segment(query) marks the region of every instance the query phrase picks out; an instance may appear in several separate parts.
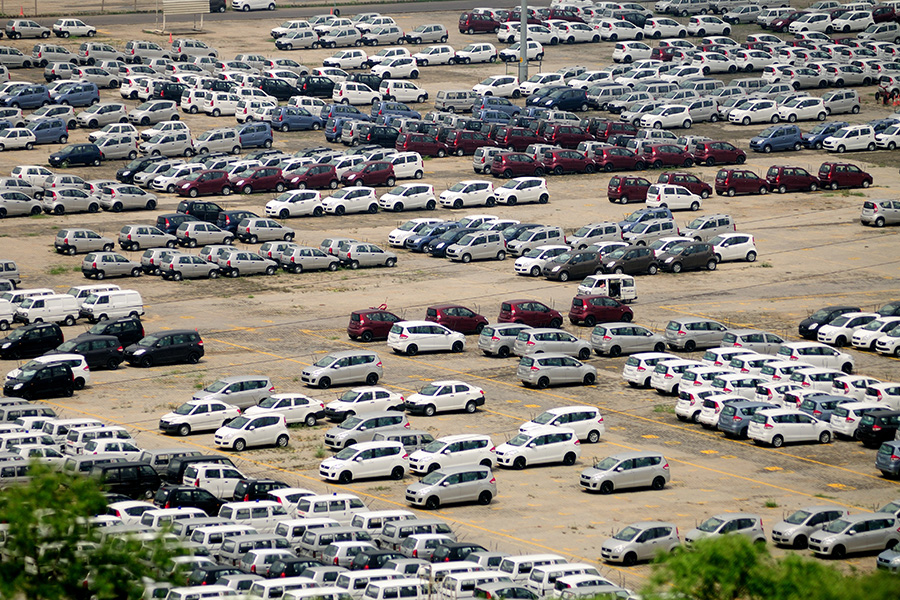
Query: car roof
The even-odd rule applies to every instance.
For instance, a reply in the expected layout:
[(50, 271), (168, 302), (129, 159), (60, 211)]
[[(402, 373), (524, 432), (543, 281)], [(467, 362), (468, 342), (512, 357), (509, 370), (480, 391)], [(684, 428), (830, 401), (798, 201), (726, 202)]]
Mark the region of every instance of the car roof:
[(654, 456), (658, 456), (663, 457), (663, 453), (652, 451), (630, 451), (632, 452), (627, 452), (610, 455), (610, 458), (613, 458), (617, 460), (622, 460)]
[[(465, 472), (475, 470), (487, 471), (488, 473), (492, 472), (490, 468), (482, 465), (475, 464), (473, 465), (469, 465), (450, 467), (442, 468), (438, 471), (445, 475)], [(553, 428), (554, 430), (558, 430), (558, 428)]]

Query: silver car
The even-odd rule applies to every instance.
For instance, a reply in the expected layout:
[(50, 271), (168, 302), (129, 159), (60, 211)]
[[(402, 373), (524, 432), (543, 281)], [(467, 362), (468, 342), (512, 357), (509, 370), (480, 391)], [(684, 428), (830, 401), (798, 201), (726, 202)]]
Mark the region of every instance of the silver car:
[(668, 553), (680, 545), (677, 528), (675, 524), (659, 521), (649, 521), (630, 524), (610, 538), (603, 542), (601, 549), (601, 558), (605, 562), (621, 563), (626, 566), (634, 565), (638, 561), (647, 561), (655, 559), (660, 551)]
[(130, 260), (119, 254), (114, 252), (96, 252), (87, 254), (82, 262), (81, 270), (85, 278), (93, 278), (101, 280), (107, 277), (126, 276), (139, 277), (142, 273), (142, 269), (141, 264)]
[(609, 494), (618, 489), (649, 487), (655, 490), (662, 490), (670, 480), (669, 466), (664, 456), (656, 452), (627, 452), (608, 457), (598, 462), (592, 467), (582, 471), (579, 482), (581, 487), (588, 491), (598, 491), (602, 494)]
[(17, 191), (39, 200), (43, 193), (43, 187), (35, 185), (27, 180), (14, 177), (0, 177), (0, 191)]
[(498, 324), (488, 325), (483, 328), (478, 339), (478, 348), (487, 356), (498, 356), (502, 358), (508, 357), (511, 353), (516, 340), (520, 332), (530, 329), (530, 326), (516, 323), (500, 323)]
[(61, 119), (66, 122), (68, 129), (74, 129), (77, 123), (73, 107), (64, 105), (46, 105), (35, 110), (29, 115), (25, 117), (26, 122), (30, 123), (45, 118), (55, 117)]
[(50, 213), (59, 215), (76, 212), (99, 212), (99, 203), (95, 197), (82, 189), (63, 187), (65, 188), (46, 190), (41, 200), (42, 207), (45, 213)]
[(95, 142), (102, 154), (104, 160), (112, 160), (121, 159), (134, 160), (138, 154), (136, 141), (132, 136), (126, 135), (109, 135), (103, 137)]
[(762, 354), (777, 354), (782, 344), (786, 341), (779, 336), (771, 333), (760, 330), (746, 329), (729, 330), (722, 339), (722, 346), (729, 347), (733, 346), (748, 350)]
[(681, 349), (691, 352), (699, 348), (709, 348), (719, 346), (728, 330), (726, 326), (716, 321), (699, 317), (687, 317), (669, 321), (665, 333), (665, 339), (670, 349), (677, 350)]
[(110, 238), (103, 237), (91, 230), (79, 228), (58, 229), (54, 243), (55, 248), (57, 252), (72, 255), (82, 252), (88, 252), (101, 251), (108, 252), (112, 251), (114, 247), (113, 242)]
[(116, 74), (111, 73), (105, 69), (97, 66), (87, 66), (75, 71), (76, 78), (94, 83), (100, 88), (119, 88), (120, 76)]
[(592, 331), (590, 339), (591, 347), (597, 355), (607, 354), (612, 357), (639, 352), (647, 352), (651, 351), (662, 352), (666, 349), (665, 337), (656, 333), (643, 326), (626, 323), (617, 322), (597, 324)]
[(101, 188), (99, 198), (101, 207), (105, 210), (109, 210), (113, 212), (118, 212), (128, 209), (141, 209), (154, 210), (157, 205), (157, 199), (156, 195), (148, 192), (134, 185), (124, 184), (119, 184)]
[(217, 265), (209, 262), (198, 256), (183, 254), (174, 254), (167, 260), (161, 261), (159, 267), (159, 272), (163, 279), (179, 281), (183, 279), (198, 278), (205, 277), (211, 279), (219, 278), (220, 270)]
[(49, 189), (57, 189), (66, 187), (87, 190), (88, 186), (85, 180), (77, 175), (63, 174), (52, 174), (44, 180), (43, 187), (45, 191)]
[(302, 271), (319, 270), (325, 270), (336, 271), (340, 265), (340, 261), (337, 257), (327, 254), (318, 248), (308, 247), (297, 247), (282, 255), (281, 264), (284, 270), (294, 273), (301, 273)]
[(706, 520), (697, 527), (688, 532), (685, 537), (685, 544), (689, 546), (700, 539), (716, 537), (728, 534), (743, 535), (755, 543), (760, 542), (764, 543), (766, 539), (761, 517), (755, 514), (741, 513), (726, 513), (713, 516)]
[(513, 347), (513, 355), (522, 356), (549, 352), (565, 354), (569, 356), (575, 356), (581, 360), (587, 360), (591, 354), (591, 346), (589, 341), (580, 339), (568, 332), (553, 328), (539, 328), (533, 329), (529, 328), (519, 332)]
[(292, 241), (294, 237), (294, 230), (284, 226), (271, 219), (259, 218), (252, 218), (250, 219), (243, 219), (238, 225), (236, 231), (237, 237), (242, 241), (246, 243), (255, 244), (262, 241), (270, 241), (279, 240)]
[(526, 387), (535, 387), (543, 389), (551, 385), (568, 384), (576, 384), (593, 385), (596, 381), (596, 368), (564, 354), (537, 354), (522, 357), (517, 368), (517, 375)]
[(343, 250), (338, 257), (343, 265), (349, 266), (352, 270), (361, 267), (372, 267), (377, 266), (394, 267), (397, 261), (397, 257), (395, 253), (384, 250), (374, 244), (356, 243), (350, 243), (345, 253)]
[(883, 199), (881, 200), (867, 200), (863, 202), (860, 218), (861, 223), (867, 225), (873, 225), (876, 227), (882, 227), (889, 224), (896, 224), (900, 223), (900, 201), (894, 200)]
[(845, 557), (848, 553), (867, 552), (879, 552), (900, 543), (897, 520), (894, 515), (885, 513), (863, 513), (844, 516), (831, 522), (821, 530), (810, 535), (808, 547), (816, 556), (828, 556), (839, 559)]
[(352, 416), (347, 418), (339, 425), (327, 431), (324, 439), (325, 445), (332, 449), (341, 449), (359, 442), (372, 441), (376, 433), (408, 427), (409, 422), (405, 414), (399, 411), (386, 411), (384, 412), (375, 412)]
[(432, 510), (438, 509), (441, 505), (470, 502), (476, 502), (482, 505), (489, 505), (497, 494), (496, 481), (490, 468), (478, 465), (445, 468), (433, 471), (421, 479), (418, 483), (414, 483), (407, 487), (405, 494), (406, 501), (413, 506), (419, 506)]
[(772, 541), (779, 546), (792, 547), (798, 549), (806, 549), (810, 535), (820, 530), (831, 522), (849, 515), (849, 511), (845, 508), (830, 506), (812, 506), (799, 509), (782, 521), (776, 524), (772, 530)]
[(170, 262), (172, 256), (183, 254), (179, 250), (160, 248), (152, 248), (144, 251), (141, 256), (140, 260), (141, 268), (145, 274), (159, 274), (161, 264)]
[(170, 100), (151, 100), (143, 103), (128, 113), (128, 118), (131, 123), (138, 124), (142, 126), (149, 126), (163, 121), (174, 120), (178, 120), (180, 117), (178, 113), (178, 104)]
[(237, 250), (227, 253), (220, 253), (216, 260), (222, 274), (235, 278), (241, 275), (258, 274), (274, 275), (277, 270), (277, 263), (269, 259), (262, 257), (255, 253)]
[(348, 351), (332, 352), (321, 358), (313, 364), (301, 371), (301, 381), (308, 386), (326, 389), (335, 384), (355, 384), (364, 382), (368, 385), (375, 385), (383, 375), (382, 363), (377, 354), (371, 351), (350, 350)]
[(124, 225), (120, 231), (118, 237), (118, 244), (123, 250), (130, 251), (135, 251), (139, 250), (143, 247), (161, 247), (174, 248), (176, 244), (176, 240), (175, 236), (168, 234), (157, 228), (149, 225)]
[(229, 244), (234, 241), (234, 237), (228, 230), (223, 230), (213, 224), (200, 221), (187, 221), (180, 224), (177, 229), (175, 235), (179, 245), (194, 248), (199, 245), (214, 244)]
[(274, 385), (267, 376), (250, 376), (244, 375), (226, 377), (219, 379), (193, 394), (192, 400), (217, 400), (243, 409), (255, 406), (263, 399), (271, 395), (275, 390)]

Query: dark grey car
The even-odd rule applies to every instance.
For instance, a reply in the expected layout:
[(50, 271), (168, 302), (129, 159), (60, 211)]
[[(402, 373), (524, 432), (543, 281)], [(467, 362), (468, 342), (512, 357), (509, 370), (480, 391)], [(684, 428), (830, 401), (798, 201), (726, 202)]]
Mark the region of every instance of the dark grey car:
[(751, 417), (759, 410), (774, 408), (778, 408), (777, 405), (767, 403), (752, 401), (726, 403), (721, 410), (718, 423), (718, 429), (722, 431), (726, 437), (731, 437), (746, 438)]

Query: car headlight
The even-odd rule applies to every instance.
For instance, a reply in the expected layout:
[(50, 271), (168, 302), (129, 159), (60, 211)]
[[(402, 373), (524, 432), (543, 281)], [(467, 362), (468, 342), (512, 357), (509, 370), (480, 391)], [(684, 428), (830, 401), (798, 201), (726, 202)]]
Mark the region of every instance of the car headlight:
[(141, 355), (145, 353), (146, 353), (146, 349), (138, 349), (132, 354), (135, 356)]
[(813, 323), (808, 327), (810, 330), (814, 330), (818, 328), (819, 327), (819, 323)]
[(10, 347), (13, 344), (9, 343), (5, 343), (2, 345), (2, 349), (6, 349)]
[(182, 189), (187, 189), (189, 188), (191, 184), (189, 183), (182, 185)]
[(23, 383), (17, 383), (17, 384), (13, 386), (13, 389), (17, 390), (22, 388), (23, 387)]
[(674, 259), (674, 257), (670, 257), (665, 260), (665, 263), (671, 263)]
[(558, 265), (556, 266), (554, 266), (552, 270), (554, 272), (559, 271), (561, 267)]

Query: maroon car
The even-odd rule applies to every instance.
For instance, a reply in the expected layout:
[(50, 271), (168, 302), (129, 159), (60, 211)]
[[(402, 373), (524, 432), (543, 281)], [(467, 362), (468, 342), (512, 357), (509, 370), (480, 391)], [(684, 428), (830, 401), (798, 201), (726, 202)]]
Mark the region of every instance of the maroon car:
[(289, 181), (289, 186), (294, 189), (326, 189), (324, 188), (336, 189), (339, 183), (339, 179), (334, 166), (327, 164), (317, 164), (311, 166), (305, 170), (297, 171)]
[(493, 141), (486, 134), (479, 131), (467, 130), (455, 130), (447, 133), (443, 141), (447, 154), (454, 154), (458, 156), (469, 155), (473, 155), (478, 148), (485, 146), (491, 146), (495, 145)]
[(825, 162), (821, 164), (818, 173), (819, 185), (823, 188), (829, 188), (833, 190), (840, 188), (856, 188), (858, 187), (867, 188), (872, 185), (873, 181), (872, 176), (855, 165), (844, 163)]
[(583, 324), (588, 327), (593, 327), (596, 323), (615, 322), (630, 322), (633, 318), (633, 312), (631, 308), (610, 297), (601, 295), (575, 295), (568, 316), (571, 323), (577, 325)]
[(227, 195), (231, 193), (233, 188), (229, 178), (228, 172), (223, 170), (203, 170), (190, 175), (188, 179), (179, 180), (176, 184), (176, 191), (181, 196), (188, 196), (194, 198), (203, 195)]
[(498, 145), (519, 152), (524, 151), (529, 145), (543, 142), (543, 138), (536, 134), (535, 130), (522, 127), (505, 127), (499, 129), (496, 133), (495, 140)]
[(778, 165), (769, 167), (766, 175), (766, 179), (769, 185), (771, 191), (776, 191), (779, 193), (784, 193), (792, 191), (815, 191), (818, 189), (819, 181), (817, 177), (800, 167)]
[(246, 194), (264, 191), (274, 191), (280, 193), (286, 189), (287, 183), (284, 178), (281, 169), (274, 167), (264, 167), (253, 168), (247, 175), (232, 177), (231, 182), (234, 189)]
[(694, 160), (696, 164), (704, 164), (708, 166), (713, 166), (717, 164), (743, 164), (746, 160), (746, 152), (730, 143), (725, 141), (709, 141), (697, 143), (697, 148), (693, 155)]
[(498, 322), (505, 323), (517, 323), (524, 324), (534, 327), (551, 327), (558, 328), (562, 326), (563, 321), (562, 314), (540, 302), (526, 299), (502, 301), (498, 318)]
[(715, 190), (718, 195), (734, 196), (740, 194), (767, 194), (770, 188), (768, 182), (752, 171), (745, 169), (720, 169), (716, 175), (715, 184)]
[(459, 32), (467, 34), (482, 33), (496, 33), (499, 29), (500, 23), (492, 18), (491, 14), (467, 12), (460, 15), (458, 25)]
[(535, 160), (531, 155), (520, 152), (510, 152), (494, 155), (490, 168), (491, 174), (496, 177), (501, 177), (510, 178), (520, 176), (530, 176), (541, 177), (544, 173), (544, 169), (541, 163)]
[(443, 144), (434, 137), (421, 133), (409, 133), (400, 133), (395, 144), (395, 149), (400, 152), (417, 152), (424, 156), (434, 156), (442, 158), (446, 156), (446, 150)]
[(691, 154), (686, 151), (683, 147), (673, 144), (657, 144), (643, 147), (643, 159), (646, 164), (654, 168), (661, 168), (665, 166), (681, 166), (687, 168), (693, 166), (693, 159)]
[(630, 149), (616, 146), (598, 148), (594, 151), (593, 158), (598, 170), (603, 170), (609, 172), (615, 170), (641, 170), (645, 168), (645, 163), (635, 152)]
[(364, 342), (368, 342), (378, 339), (386, 339), (394, 323), (401, 321), (400, 317), (387, 310), (385, 305), (351, 312), (347, 332), (351, 340), (359, 339)]
[(576, 148), (580, 142), (593, 140), (593, 138), (583, 127), (565, 124), (552, 124), (544, 129), (542, 133), (544, 141), (549, 144), (557, 145), (564, 148)]
[(393, 164), (387, 161), (368, 161), (354, 166), (345, 172), (341, 177), (341, 183), (346, 186), (348, 185), (367, 186), (372, 187), (384, 185), (390, 187), (395, 185), (396, 179), (393, 168)]
[(709, 197), (712, 192), (712, 187), (707, 183), (701, 180), (696, 176), (692, 174), (680, 172), (668, 172), (660, 174), (656, 183), (671, 184), (679, 185), (686, 188), (693, 193), (699, 195), (704, 199)]
[(552, 173), (556, 175), (561, 175), (565, 173), (594, 173), (596, 168), (592, 159), (585, 156), (576, 150), (553, 150), (544, 152), (541, 163), (545, 173)]
[(621, 175), (612, 177), (608, 183), (607, 194), (609, 202), (616, 202), (624, 204), (631, 202), (642, 202), (646, 201), (647, 192), (651, 184), (648, 180), (642, 177)]
[(872, 16), (874, 23), (879, 23), (889, 21), (900, 21), (900, 14), (898, 14), (893, 6), (885, 5), (877, 5), (872, 10)]
[(480, 334), (481, 330), (488, 324), (488, 320), (483, 316), (464, 306), (453, 304), (443, 304), (439, 305), (429, 306), (426, 310), (426, 320), (441, 324), (450, 329), (465, 334)]
[(809, 13), (807, 11), (799, 10), (801, 11), (795, 11), (782, 18), (777, 19), (770, 24), (769, 29), (774, 32), (786, 32), (791, 24), (802, 16)]
[(589, 123), (587, 129), (596, 141), (607, 142), (610, 136), (622, 134), (633, 136), (637, 133), (637, 128), (634, 124), (618, 121), (609, 121), (600, 119), (596, 120), (592, 119)]
[(675, 50), (678, 48), (670, 45), (669, 47), (655, 47), (652, 49), (650, 58), (653, 60), (659, 60), (665, 62), (671, 62), (673, 59)]

